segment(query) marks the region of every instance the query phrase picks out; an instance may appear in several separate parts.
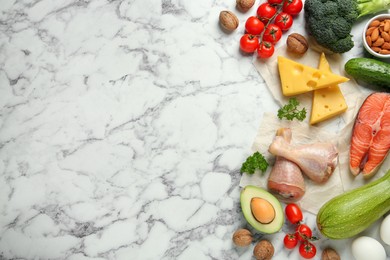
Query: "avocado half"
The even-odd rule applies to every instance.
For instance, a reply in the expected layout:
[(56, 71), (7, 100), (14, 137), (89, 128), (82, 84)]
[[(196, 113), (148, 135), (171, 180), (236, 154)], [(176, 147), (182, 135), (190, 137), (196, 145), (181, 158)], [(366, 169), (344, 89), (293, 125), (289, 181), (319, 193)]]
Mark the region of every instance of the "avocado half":
[[(278, 232), (281, 229), (284, 222), (284, 213), (281, 204), (277, 198), (266, 190), (256, 186), (248, 185), (241, 190), (240, 198), (241, 208), (244, 216), (247, 221), (253, 228), (262, 233), (270, 234)], [(264, 200), (270, 203), (274, 209), (275, 215), (272, 221), (268, 223), (262, 223), (256, 219), (252, 212), (251, 203), (254, 198), (259, 198)]]

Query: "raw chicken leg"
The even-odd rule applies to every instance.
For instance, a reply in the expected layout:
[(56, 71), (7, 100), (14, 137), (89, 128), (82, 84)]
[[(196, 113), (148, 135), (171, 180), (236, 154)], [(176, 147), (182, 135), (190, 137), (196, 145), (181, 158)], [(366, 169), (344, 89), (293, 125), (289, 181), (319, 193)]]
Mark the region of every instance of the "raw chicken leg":
[(311, 180), (317, 183), (323, 183), (327, 181), (332, 174), (338, 163), (338, 152), (336, 147), (331, 143), (319, 143), (307, 144), (299, 146), (293, 146), (287, 142), (282, 136), (276, 136), (268, 149), (270, 153), (276, 156), (281, 156), (295, 163), (299, 166), (303, 173), (307, 175)]
[[(304, 179), (301, 171), (299, 167), (295, 163), (288, 160), (281, 156), (277, 156), (274, 165), (268, 178), (268, 189), (274, 194), (282, 201), (287, 202), (293, 202), (299, 200), (303, 196), (305, 192), (305, 188)], [(283, 137), (286, 142), (290, 143), (291, 139), (292, 133), (290, 128), (280, 128), (275, 135)]]

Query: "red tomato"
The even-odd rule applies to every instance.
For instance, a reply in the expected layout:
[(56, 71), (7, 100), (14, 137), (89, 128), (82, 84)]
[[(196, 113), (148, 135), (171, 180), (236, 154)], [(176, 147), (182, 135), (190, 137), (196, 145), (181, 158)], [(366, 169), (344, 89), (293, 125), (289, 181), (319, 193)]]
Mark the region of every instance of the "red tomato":
[(258, 35), (264, 30), (264, 24), (257, 17), (253, 16), (252, 16), (248, 18), (245, 24), (245, 28), (247, 33), (249, 34)]
[(272, 18), (273, 18), (277, 11), (275, 7), (274, 7), (268, 3), (264, 3), (260, 5), (257, 10), (257, 15), (260, 19), (262, 21), (265, 23), (266, 23)]
[(291, 27), (293, 23), (293, 19), (291, 15), (287, 13), (281, 12), (276, 17), (274, 23), (282, 29), (280, 30), (287, 30)]
[(287, 219), (293, 224), (296, 224), (302, 221), (303, 219), (303, 215), (301, 210), (297, 204), (293, 203), (290, 203), (286, 205), (285, 211)]
[(268, 3), (272, 5), (275, 5), (280, 4), (284, 1), (282, 0), (268, 0)]
[(245, 34), (241, 37), (240, 42), (240, 48), (243, 52), (252, 53), (258, 48), (259, 44), (258, 37), (255, 36), (250, 34)]
[(297, 245), (298, 241), (295, 235), (296, 234), (286, 234), (284, 238), (284, 246), (289, 249), (292, 249), (293, 248)]
[(304, 224), (299, 224), (296, 229), (296, 236), (299, 241), (304, 241), (312, 238), (312, 231), (309, 226), (308, 226)]
[(274, 52), (274, 45), (271, 43), (263, 41), (259, 46), (257, 50), (258, 57), (261, 58), (268, 58), (272, 56)]
[(282, 36), (282, 32), (280, 28), (277, 25), (273, 24), (269, 24), (266, 28), (264, 33), (263, 36), (263, 40), (274, 44), (279, 41)]
[(302, 243), (301, 244), (299, 248), (299, 252), (302, 257), (308, 259), (313, 258), (316, 254), (316, 249), (315, 245), (307, 241)]
[(285, 12), (291, 15), (296, 15), (300, 13), (303, 7), (303, 5), (302, 0), (286, 0), (283, 5), (283, 12)]

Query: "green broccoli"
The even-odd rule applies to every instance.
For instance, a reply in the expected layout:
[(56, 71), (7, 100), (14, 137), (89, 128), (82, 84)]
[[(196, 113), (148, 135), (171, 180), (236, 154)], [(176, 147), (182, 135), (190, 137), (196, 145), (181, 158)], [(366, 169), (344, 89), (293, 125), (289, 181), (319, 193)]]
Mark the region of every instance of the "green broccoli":
[(349, 51), (354, 45), (352, 38), (351, 31), (353, 23), (359, 18), (366, 15), (389, 9), (390, 7), (390, 0), (306, 0), (304, 7), (306, 25), (309, 33), (322, 46), (336, 53), (343, 53)]

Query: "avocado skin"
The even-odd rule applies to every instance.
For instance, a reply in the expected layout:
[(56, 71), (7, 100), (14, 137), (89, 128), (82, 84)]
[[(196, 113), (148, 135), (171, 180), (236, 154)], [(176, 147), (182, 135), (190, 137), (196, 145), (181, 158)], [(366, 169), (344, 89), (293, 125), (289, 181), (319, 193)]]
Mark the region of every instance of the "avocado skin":
[(378, 179), (358, 188), (339, 195), (326, 202), (320, 209), (317, 215), (317, 226), (320, 231), (325, 237), (333, 239), (344, 239), (352, 237), (367, 229), (371, 225), (390, 210), (390, 169), (386, 174), (386, 175)]
[[(266, 190), (262, 188), (252, 185), (248, 185), (243, 188), (241, 192), (240, 197), (241, 208), (244, 216), (247, 222), (256, 230), (262, 233), (266, 234), (270, 234), (278, 232), (282, 228), (284, 221), (284, 212), (281, 204), (279, 200), (273, 195)], [(254, 217), (251, 211), (250, 202), (251, 204), (251, 199), (256, 197), (265, 199), (271, 203), (274, 208), (275, 212), (275, 217), (273, 221), (267, 224), (263, 224), (257, 221)]]

